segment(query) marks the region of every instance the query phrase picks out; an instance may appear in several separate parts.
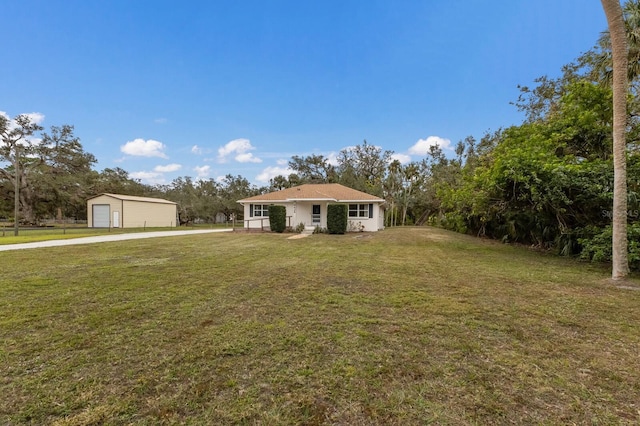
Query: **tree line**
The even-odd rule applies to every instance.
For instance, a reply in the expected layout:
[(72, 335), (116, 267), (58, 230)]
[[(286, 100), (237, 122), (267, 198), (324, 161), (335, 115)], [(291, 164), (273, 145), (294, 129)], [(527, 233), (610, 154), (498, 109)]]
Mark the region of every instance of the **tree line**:
[[(0, 171), (0, 216), (12, 217), (17, 187), (22, 221), (33, 222), (45, 217), (86, 218), (86, 197), (106, 192), (167, 198), (179, 204), (180, 222), (228, 220), (243, 213), (236, 200), (305, 183), (339, 183), (386, 199), (386, 226), (431, 224), (460, 232), (553, 250), (564, 255), (578, 255), (588, 259), (607, 260), (611, 258), (612, 210), (614, 174), (612, 150), (613, 103), (611, 42), (606, 31), (593, 48), (562, 68), (560, 78), (539, 77), (533, 87), (520, 86), (520, 96), (512, 103), (525, 116), (522, 124), (488, 132), (480, 137), (469, 136), (457, 143), (452, 153), (434, 145), (423, 159), (404, 164), (393, 158), (393, 152), (367, 142), (342, 150), (334, 161), (322, 155), (293, 156), (288, 164), (293, 173), (274, 177), (267, 186), (257, 187), (241, 176), (228, 175), (221, 181), (180, 177), (165, 185), (144, 185), (120, 168), (94, 171), (95, 158), (84, 151), (71, 126), (52, 127), (36, 145), (23, 142), (41, 130), (24, 115), (10, 121), (0, 116), (1, 147), (0, 159), (5, 165)], [(634, 269), (640, 268), (640, 102), (640, 0), (631, 0), (624, 7), (626, 32), (629, 46), (626, 145), (629, 262)]]

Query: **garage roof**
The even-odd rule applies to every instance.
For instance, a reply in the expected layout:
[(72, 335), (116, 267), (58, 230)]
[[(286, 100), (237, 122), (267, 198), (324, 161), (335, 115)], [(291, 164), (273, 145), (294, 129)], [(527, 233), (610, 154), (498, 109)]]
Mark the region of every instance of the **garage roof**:
[(100, 196), (108, 196), (117, 199), (127, 201), (133, 201), (154, 203), (167, 204), (178, 204), (168, 200), (157, 198), (147, 197), (133, 196), (127, 195), (106, 193), (102, 193), (93, 197), (90, 197), (89, 200), (96, 198)]

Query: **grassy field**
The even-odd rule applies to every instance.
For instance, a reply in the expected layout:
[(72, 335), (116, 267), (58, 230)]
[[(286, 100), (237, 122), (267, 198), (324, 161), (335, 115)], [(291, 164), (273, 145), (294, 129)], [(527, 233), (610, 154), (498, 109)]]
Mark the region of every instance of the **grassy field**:
[(96, 425), (101, 424), (391, 425), (578, 424), (640, 424), (640, 281), (636, 276), (623, 289), (608, 282), (609, 269), (429, 228), (389, 229), (376, 234), (317, 235), (289, 241), (287, 234), (208, 234), (0, 253), (0, 424)]

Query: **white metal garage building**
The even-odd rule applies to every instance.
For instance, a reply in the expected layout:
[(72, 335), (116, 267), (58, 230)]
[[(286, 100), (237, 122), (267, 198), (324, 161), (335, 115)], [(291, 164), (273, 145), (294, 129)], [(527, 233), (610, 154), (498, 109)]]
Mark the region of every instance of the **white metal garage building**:
[(163, 199), (104, 193), (88, 199), (87, 204), (87, 211), (88, 227), (99, 228), (124, 228), (147, 227), (177, 227), (177, 204)]

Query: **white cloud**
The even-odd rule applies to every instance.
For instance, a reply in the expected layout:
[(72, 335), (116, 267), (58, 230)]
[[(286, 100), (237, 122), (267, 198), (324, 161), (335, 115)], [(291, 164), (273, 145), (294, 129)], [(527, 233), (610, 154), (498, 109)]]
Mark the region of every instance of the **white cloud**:
[(262, 161), (262, 160), (254, 156), (248, 152), (256, 149), (248, 139), (240, 138), (238, 139), (234, 139), (218, 149), (218, 161), (221, 163), (228, 161), (228, 157), (233, 154), (235, 154), (235, 160), (239, 162), (249, 162), (258, 163)]
[(44, 121), (45, 117), (43, 114), (36, 112), (32, 112), (34, 113), (28, 113), (24, 115), (26, 115), (30, 118), (33, 123), (40, 124)]
[(294, 171), (287, 167), (281, 167), (275, 166), (273, 167), (268, 167), (263, 170), (260, 174), (256, 176), (256, 181), (261, 182), (267, 183), (271, 179), (279, 175), (285, 176), (289, 176)]
[(139, 171), (141, 172), (133, 172), (128, 175), (134, 179), (138, 179), (144, 183), (149, 184), (162, 184), (166, 182), (162, 174), (163, 173), (153, 172)]
[(326, 156), (328, 164), (329, 164), (333, 166), (338, 166), (338, 154), (335, 152), (331, 152)]
[(249, 163), (247, 162), (254, 163), (261, 163), (262, 161), (261, 159), (256, 157), (251, 153), (241, 153), (243, 154), (238, 154), (235, 158), (236, 161), (242, 163)]
[[(44, 114), (37, 112), (27, 112), (18, 115), (25, 115), (28, 117), (32, 124), (41, 124), (44, 120)], [(4, 111), (0, 111), (0, 116), (6, 118), (9, 122), (9, 130), (16, 128), (15, 116), (13, 119)]]
[(142, 171), (138, 172), (131, 172), (130, 174), (131, 178), (144, 180), (149, 179), (156, 178), (161, 176), (161, 173), (155, 172), (149, 172)]
[[(37, 112), (33, 112), (29, 113), (23, 113), (18, 115), (23, 115), (28, 117), (33, 124), (40, 124), (44, 121), (45, 117), (44, 114)], [(4, 116), (6, 119), (10, 120), (10, 125), (9, 123), (10, 128), (15, 127), (15, 121), (11, 119), (11, 118), (6, 112), (2, 111), (0, 111), (0, 115)]]
[[(212, 149), (208, 148), (204, 148), (198, 145), (193, 145), (190, 150), (192, 154), (197, 155), (201, 155), (208, 154), (212, 152)], [(211, 159), (209, 158), (205, 158), (204, 161), (211, 161)]]
[(409, 154), (414, 155), (421, 155), (423, 156), (428, 154), (431, 146), (438, 146), (442, 149), (453, 149), (451, 145), (451, 141), (447, 139), (436, 136), (430, 136), (425, 139), (419, 139), (413, 146), (409, 148)]
[(123, 153), (134, 156), (153, 157), (168, 158), (166, 154), (163, 152), (166, 147), (164, 144), (158, 141), (150, 139), (145, 141), (144, 139), (138, 138), (127, 142), (126, 144), (121, 146), (120, 149)]
[[(44, 114), (37, 112), (33, 112), (29, 113), (23, 113), (18, 115), (23, 115), (28, 117), (32, 123), (39, 124), (43, 122), (45, 118)], [(11, 125), (15, 126), (15, 123), (8, 114), (4, 111), (0, 111), (0, 116), (2, 116), (6, 118), (6, 119), (10, 121), (10, 127)]]
[(168, 121), (168, 119), (166, 118), (157, 118), (153, 121), (157, 124), (166, 124)]
[(160, 165), (155, 167), (153, 171), (160, 173), (170, 172), (174, 172), (179, 170), (183, 167), (179, 164), (173, 163), (168, 165), (160, 166)]
[(204, 165), (206, 166), (198, 166), (194, 167), (194, 171), (197, 173), (197, 177), (200, 178), (205, 178), (209, 176), (210, 170), (210, 166), (208, 165)]
[(409, 155), (405, 154), (397, 153), (395, 153), (391, 155), (391, 159), (393, 160), (397, 160), (402, 164), (406, 164), (411, 162), (411, 158)]
[(235, 139), (229, 142), (218, 150), (220, 156), (224, 157), (234, 152), (239, 153), (243, 153), (247, 151), (255, 149), (255, 147), (253, 147), (248, 139), (241, 138)]

